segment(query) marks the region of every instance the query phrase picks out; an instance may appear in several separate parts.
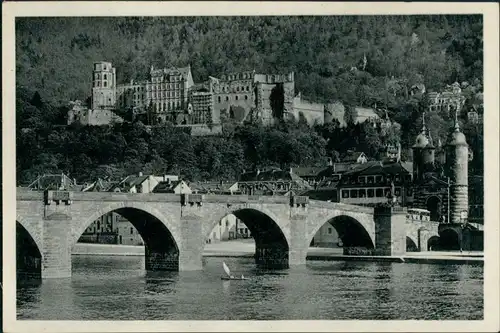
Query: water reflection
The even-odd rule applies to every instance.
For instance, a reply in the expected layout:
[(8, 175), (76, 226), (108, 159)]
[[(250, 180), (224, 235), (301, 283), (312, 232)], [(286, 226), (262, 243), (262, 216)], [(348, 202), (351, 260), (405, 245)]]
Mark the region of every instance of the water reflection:
[[(293, 267), (288, 270), (263, 270), (256, 267), (253, 258), (206, 258), (203, 271), (187, 272), (145, 272), (143, 257), (91, 257), (79, 256), (73, 258), (73, 278), (46, 280), (41, 284), (33, 283), (19, 283), (17, 297), (19, 319), (70, 319), (93, 320), (193, 320), (270, 320), (295, 319), (299, 320), (316, 319), (334, 320), (349, 319), (481, 319), (483, 315), (483, 268), (479, 266), (428, 265), (412, 264), (357, 262), (308, 262), (306, 266)], [(222, 260), (227, 263), (236, 276), (243, 274), (252, 279), (243, 281), (220, 281)]]

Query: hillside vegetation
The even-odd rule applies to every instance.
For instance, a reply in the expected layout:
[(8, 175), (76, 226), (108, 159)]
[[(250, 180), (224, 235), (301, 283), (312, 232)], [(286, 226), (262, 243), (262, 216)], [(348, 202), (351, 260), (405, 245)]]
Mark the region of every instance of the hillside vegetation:
[[(23, 18), (16, 21), (17, 154), (18, 180), (27, 182), (42, 172), (66, 172), (81, 180), (108, 174), (116, 175), (146, 169), (181, 172), (191, 179), (218, 179), (235, 177), (241, 170), (264, 164), (289, 165), (316, 165), (325, 163), (327, 157), (340, 156), (350, 149), (364, 150), (374, 158), (383, 145), (396, 137), (409, 149), (419, 129), (422, 111), (427, 109), (425, 96), (413, 97), (407, 93), (416, 83), (424, 83), (428, 91), (440, 91), (449, 83), (468, 81), (476, 92), (482, 90), (483, 65), (482, 30), (482, 16), (399, 16), (270, 17), (87, 18)], [(376, 106), (388, 108), (390, 118), (402, 125), (392, 137), (385, 137), (367, 125), (360, 125), (339, 129), (336, 124), (308, 128), (302, 124), (279, 124), (272, 128), (226, 124), (224, 136), (209, 138), (193, 138), (170, 127), (147, 131), (142, 124), (98, 128), (86, 127), (56, 127), (63, 124), (68, 100), (85, 99), (90, 95), (92, 63), (101, 60), (111, 61), (117, 69), (118, 82), (147, 78), (151, 64), (157, 67), (190, 65), (196, 82), (228, 72), (248, 70), (277, 73), (295, 71), (296, 90), (309, 100), (321, 102), (341, 101), (347, 106)], [(446, 142), (446, 132), (453, 121), (442, 114), (428, 113), (426, 119), (435, 140)], [(477, 167), (482, 169), (482, 126), (467, 126), (466, 131), (474, 151)]]

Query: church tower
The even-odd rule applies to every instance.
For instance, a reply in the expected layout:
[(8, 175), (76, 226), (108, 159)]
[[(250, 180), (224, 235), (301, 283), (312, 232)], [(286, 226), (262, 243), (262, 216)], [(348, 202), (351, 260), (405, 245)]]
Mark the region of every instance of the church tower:
[(460, 130), (458, 120), (458, 112), (456, 109), (455, 118), (455, 124), (454, 128), (449, 134), (446, 147), (446, 166), (447, 174), (450, 179), (450, 223), (459, 223), (463, 222), (461, 217), (462, 213), (468, 214), (468, 169), (469, 151), (465, 136)]
[(413, 152), (413, 178), (414, 182), (419, 182), (423, 181), (425, 173), (434, 171), (435, 155), (435, 148), (433, 144), (432, 140), (427, 129), (425, 125), (425, 113), (424, 111), (422, 121), (422, 129), (420, 134), (416, 138), (415, 143), (412, 148)]
[(101, 109), (107, 109), (114, 108), (116, 103), (116, 70), (110, 62), (96, 62), (93, 67), (92, 104), (91, 106), (92, 110)]

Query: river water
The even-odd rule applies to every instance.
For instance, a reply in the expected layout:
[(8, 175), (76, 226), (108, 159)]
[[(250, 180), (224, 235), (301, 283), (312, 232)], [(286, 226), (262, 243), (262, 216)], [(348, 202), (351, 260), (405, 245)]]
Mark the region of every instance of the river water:
[[(73, 277), (66, 279), (51, 279), (38, 283), (24, 281), (18, 282), (17, 299), (17, 319), (58, 320), (324, 320), (359, 319), (381, 320), (385, 319), (400, 320), (408, 319), (459, 320), (483, 319), (483, 266), (360, 262), (308, 262), (306, 266), (280, 271), (261, 271), (256, 268), (252, 258), (204, 258), (204, 270), (195, 272), (144, 272), (144, 257), (106, 256), (73, 256)], [(245, 281), (220, 281), (223, 259), (236, 274), (244, 274), (252, 279)]]

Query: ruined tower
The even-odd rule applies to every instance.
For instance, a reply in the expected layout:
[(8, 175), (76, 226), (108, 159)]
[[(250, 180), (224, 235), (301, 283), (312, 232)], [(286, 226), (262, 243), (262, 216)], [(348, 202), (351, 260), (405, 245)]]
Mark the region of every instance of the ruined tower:
[(434, 171), (435, 155), (435, 148), (433, 144), (432, 140), (425, 125), (425, 111), (422, 120), (422, 129), (420, 134), (416, 138), (415, 144), (412, 146), (413, 152), (413, 179), (417, 182), (421, 182), (424, 178), (424, 173)]
[(446, 147), (446, 166), (447, 174), (450, 179), (450, 223), (459, 223), (463, 222), (461, 216), (462, 212), (468, 215), (468, 167), (469, 151), (465, 136), (460, 130), (458, 120), (458, 110), (456, 110), (455, 117), (455, 124), (454, 128), (449, 134)]
[(95, 62), (93, 67), (92, 94), (92, 103), (91, 107), (93, 110), (100, 109), (107, 109), (114, 108), (116, 104), (116, 70), (110, 62)]

